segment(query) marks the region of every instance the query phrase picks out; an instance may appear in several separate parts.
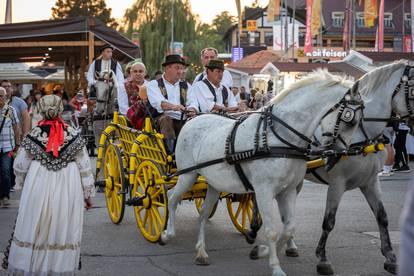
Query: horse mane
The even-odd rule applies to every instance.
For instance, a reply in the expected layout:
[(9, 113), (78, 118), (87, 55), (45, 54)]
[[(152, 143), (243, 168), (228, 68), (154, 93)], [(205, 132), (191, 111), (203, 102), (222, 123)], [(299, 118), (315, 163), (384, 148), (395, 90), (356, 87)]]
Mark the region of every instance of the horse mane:
[(407, 62), (406, 60), (399, 60), (387, 65), (382, 66), (374, 69), (366, 74), (358, 80), (360, 89), (359, 92), (361, 96), (367, 97), (371, 92), (376, 91), (380, 87), (386, 82), (389, 81), (389, 78), (392, 73), (402, 67), (406, 66)]
[(343, 76), (335, 75), (329, 73), (326, 69), (322, 69), (318, 68), (308, 75), (300, 80), (290, 85), (275, 96), (268, 102), (268, 105), (276, 104), (280, 102), (288, 95), (292, 92), (296, 90), (305, 86), (311, 85), (318, 84), (320, 88), (332, 86), (337, 84), (342, 85), (347, 88), (352, 88), (353, 82)]

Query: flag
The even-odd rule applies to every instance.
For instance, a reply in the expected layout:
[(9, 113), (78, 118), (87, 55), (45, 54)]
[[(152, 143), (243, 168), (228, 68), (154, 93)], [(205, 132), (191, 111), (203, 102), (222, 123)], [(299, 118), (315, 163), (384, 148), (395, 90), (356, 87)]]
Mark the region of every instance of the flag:
[(378, 34), (378, 51), (382, 52), (384, 47), (384, 0), (381, 0), (380, 4), (379, 15)]
[(411, 38), (412, 45), (411, 49), (414, 53), (414, 0), (411, 0), (411, 32), (412, 40)]
[(364, 17), (365, 27), (370, 28), (374, 26), (375, 25), (375, 21), (378, 16), (378, 0), (365, 0), (364, 5)]
[(268, 22), (272, 22), (275, 21), (275, 17), (280, 15), (280, 0), (269, 0), (269, 2), (267, 12), (267, 20)]
[(351, 9), (350, 11), (351, 5), (351, 0), (346, 0), (345, 15), (345, 20), (343, 32), (343, 49), (344, 51), (348, 51), (350, 48), (350, 32), (351, 14), (350, 16)]
[(241, 3), (240, 1), (242, 0), (235, 0), (236, 2), (237, 9), (239, 22), (238, 24), (239, 26), (239, 34), (241, 34), (242, 30), (242, 16), (241, 7)]
[(306, 0), (306, 31), (304, 48), (304, 52), (307, 53), (311, 52), (312, 50), (312, 5), (313, 1), (311, 0)]
[(319, 35), (321, 26), (321, 0), (313, 0), (312, 7), (312, 36), (314, 36)]

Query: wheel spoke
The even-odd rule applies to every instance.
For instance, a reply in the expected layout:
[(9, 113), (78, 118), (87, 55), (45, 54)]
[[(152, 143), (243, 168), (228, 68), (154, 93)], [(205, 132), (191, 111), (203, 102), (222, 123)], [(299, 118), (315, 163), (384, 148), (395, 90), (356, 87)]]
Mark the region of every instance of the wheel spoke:
[[(156, 213), (152, 208), (152, 212), (151, 212), (153, 220), (152, 219), (154, 226), (155, 234), (157, 234), (161, 231), (158, 230), (160, 229), (158, 223), (158, 218), (160, 221), (162, 220), (159, 217), (159, 215), (157, 219), (157, 215)], [(160, 223), (161, 226), (161, 222)]]
[(161, 224), (162, 226), (162, 220), (159, 213), (158, 209), (154, 206), (151, 207), (153, 211), (153, 216), (155, 217), (156, 221), (158, 221), (160, 226)]
[(148, 232), (151, 236), (153, 233), (153, 224), (154, 218), (153, 220), (151, 209), (148, 209), (147, 211), (149, 214), (148, 230)]
[(157, 202), (153, 201), (152, 204), (153, 205), (161, 207), (165, 207), (165, 203)]
[(147, 223), (149, 212), (149, 210), (147, 209), (145, 209), (145, 212), (143, 220), (143, 225), (145, 229), (146, 227), (145, 226)]
[(239, 202), (238, 205), (238, 207), (234, 217), (237, 219), (239, 216), (240, 212), (242, 208), (242, 202)]
[(244, 229), (246, 225), (246, 211), (245, 204), (243, 204), (242, 213), (242, 225)]
[(159, 195), (163, 190), (160, 186), (159, 189), (155, 191), (156, 192), (152, 194), (151, 197), (153, 199), (157, 198)]

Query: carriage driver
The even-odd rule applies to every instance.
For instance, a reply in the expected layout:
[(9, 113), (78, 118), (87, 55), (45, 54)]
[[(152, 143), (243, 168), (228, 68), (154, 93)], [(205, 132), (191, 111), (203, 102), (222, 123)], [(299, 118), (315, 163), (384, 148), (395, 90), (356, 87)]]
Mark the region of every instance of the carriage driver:
[(194, 83), (188, 94), (188, 103), (189, 109), (196, 110), (204, 113), (213, 112), (234, 112), (238, 110), (238, 104), (231, 90), (222, 83), (224, 68), (224, 62), (220, 60), (210, 60), (206, 66), (206, 77), (201, 81)]
[(160, 132), (164, 135), (167, 147), (170, 153), (174, 152), (174, 148), (175, 140), (185, 121), (186, 117), (185, 112), (186, 112), (187, 90), (182, 86), (182, 82), (180, 80), (186, 65), (185, 61), (178, 55), (166, 55), (165, 61), (162, 65), (164, 69), (164, 73), (160, 79), (151, 81), (147, 86), (149, 101), (152, 107), (156, 109), (159, 114), (156, 118), (157, 123), (160, 129)]
[[(212, 58), (213, 59), (217, 60), (218, 58), (218, 50), (212, 47), (206, 47), (208, 48), (204, 48), (201, 52), (201, 61), (203, 65), (205, 68), (205, 70), (196, 76), (194, 80), (194, 83), (200, 81), (201, 81), (206, 78), (207, 74), (206, 70), (206, 66)], [(223, 74), (222, 83), (224, 85), (228, 88), (230, 88), (233, 86), (233, 82), (231, 74), (228, 70), (223, 70)]]
[(116, 75), (117, 89), (118, 93), (117, 97), (119, 108), (119, 112), (124, 115), (126, 115), (128, 110), (128, 97), (124, 85), (124, 77), (121, 66), (117, 61), (112, 58), (114, 48), (111, 45), (107, 44), (100, 49), (101, 56), (94, 60), (91, 64), (88, 71), (87, 77), (88, 83), (91, 93), (90, 97), (93, 98), (92, 94), (94, 89), (92, 88), (95, 83), (95, 76), (96, 72), (109, 72), (113, 71)]

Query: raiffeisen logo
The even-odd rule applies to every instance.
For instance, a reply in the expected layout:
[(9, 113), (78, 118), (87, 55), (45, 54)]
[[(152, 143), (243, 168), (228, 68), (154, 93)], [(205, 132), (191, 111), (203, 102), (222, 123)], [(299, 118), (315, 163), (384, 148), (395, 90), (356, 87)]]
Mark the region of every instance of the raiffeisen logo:
[(317, 49), (310, 52), (306, 53), (306, 56), (309, 57), (327, 57), (325, 58), (335, 57), (342, 58), (347, 56), (347, 52), (345, 51), (337, 51), (330, 49)]

